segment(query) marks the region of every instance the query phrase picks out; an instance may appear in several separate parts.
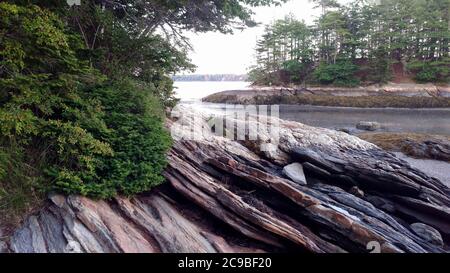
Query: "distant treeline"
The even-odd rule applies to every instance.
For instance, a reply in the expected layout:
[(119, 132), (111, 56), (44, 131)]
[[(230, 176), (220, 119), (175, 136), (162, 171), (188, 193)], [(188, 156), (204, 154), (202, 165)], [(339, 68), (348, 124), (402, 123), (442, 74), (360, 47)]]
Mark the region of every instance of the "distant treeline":
[(248, 77), (247, 75), (224, 74), (206, 74), (202, 75), (198, 74), (193, 74), (195, 75), (176, 75), (171, 78), (175, 81), (247, 81)]
[(425, 82), (449, 82), (450, 58), (449, 52), (450, 32), (449, 0), (381, 0), (377, 1), (355, 0), (347, 5), (342, 5), (334, 0), (312, 0), (323, 13), (311, 26), (290, 16), (266, 26), (265, 33), (258, 42), (256, 50), (256, 64), (249, 73), (250, 81), (264, 85), (295, 84), (308, 83), (324, 85), (337, 85), (352, 86), (364, 83), (383, 83), (392, 80), (398, 82), (408, 81)]

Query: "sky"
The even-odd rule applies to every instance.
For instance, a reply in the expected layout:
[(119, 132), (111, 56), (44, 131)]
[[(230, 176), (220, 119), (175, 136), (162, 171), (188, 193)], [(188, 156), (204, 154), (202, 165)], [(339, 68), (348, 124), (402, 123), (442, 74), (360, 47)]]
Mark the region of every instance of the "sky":
[(222, 34), (213, 32), (197, 34), (189, 33), (186, 36), (190, 38), (194, 51), (188, 54), (192, 61), (198, 68), (193, 74), (245, 74), (247, 70), (254, 62), (254, 51), (257, 39), (264, 33), (264, 24), (269, 24), (275, 20), (284, 18), (287, 14), (292, 14), (298, 19), (302, 19), (311, 24), (320, 13), (320, 9), (313, 9), (314, 5), (307, 0), (291, 0), (279, 7), (264, 7), (254, 8), (256, 22), (261, 22), (260, 26), (243, 30), (244, 31), (236, 30), (234, 34)]

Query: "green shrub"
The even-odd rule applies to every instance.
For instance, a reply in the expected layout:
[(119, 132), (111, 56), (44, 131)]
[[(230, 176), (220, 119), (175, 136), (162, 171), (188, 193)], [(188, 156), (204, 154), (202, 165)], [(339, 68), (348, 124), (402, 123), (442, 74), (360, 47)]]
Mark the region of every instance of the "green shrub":
[(312, 61), (301, 62), (296, 60), (291, 60), (283, 63), (283, 69), (288, 73), (290, 82), (297, 84), (299, 84), (303, 82), (309, 74), (310, 71), (312, 67)]
[(330, 84), (338, 86), (355, 86), (359, 84), (359, 80), (355, 76), (356, 71), (359, 68), (350, 61), (339, 61), (339, 59), (336, 63), (332, 64), (321, 63), (314, 72), (314, 75), (317, 81), (321, 84), (330, 85)]
[(438, 61), (428, 60), (414, 60), (408, 63), (407, 69), (415, 73), (415, 80), (422, 83), (431, 82), (448, 82), (450, 79), (450, 59), (448, 57)]
[(2, 2), (0, 6), (0, 215), (22, 211), (27, 211), (43, 197), (45, 192), (56, 190), (69, 194), (79, 194), (100, 198), (109, 198), (119, 193), (132, 194), (144, 191), (163, 181), (161, 173), (166, 163), (165, 154), (170, 145), (170, 138), (163, 126), (163, 110), (159, 98), (151, 95), (169, 91), (171, 83), (161, 79), (155, 84), (141, 84), (125, 79), (107, 82), (104, 77), (87, 62), (76, 57), (83, 45), (78, 36), (68, 33), (63, 23), (53, 13), (35, 6), (18, 6)]
[(79, 174), (75, 171), (70, 172), (63, 169), (55, 176), (57, 187), (68, 193), (81, 193), (86, 195), (107, 198), (113, 196), (119, 192), (129, 195), (144, 191), (161, 183), (164, 178), (160, 175), (166, 164), (166, 152), (170, 146), (171, 138), (162, 125), (163, 113), (159, 100), (151, 95), (152, 91), (145, 88), (130, 80), (124, 80), (120, 83), (114, 83), (92, 90), (88, 95), (99, 101), (103, 107), (104, 113), (104, 121), (107, 128), (98, 129), (90, 125), (90, 132), (96, 138), (109, 145), (114, 153), (110, 156), (106, 156), (102, 153), (91, 159), (95, 164), (86, 169), (96, 171)]

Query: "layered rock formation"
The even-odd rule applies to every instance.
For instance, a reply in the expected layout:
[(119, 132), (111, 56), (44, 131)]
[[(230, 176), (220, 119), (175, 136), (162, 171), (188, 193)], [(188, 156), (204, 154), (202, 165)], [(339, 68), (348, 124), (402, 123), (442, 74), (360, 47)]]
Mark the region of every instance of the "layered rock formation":
[(207, 96), (203, 100), (204, 102), (219, 103), (257, 105), (272, 105), (276, 104), (299, 105), (329, 106), (344, 107), (375, 108), (383, 108), (387, 107), (398, 108), (446, 108), (450, 107), (450, 85), (437, 86), (430, 84), (392, 84), (381, 86), (376, 85), (356, 87), (352, 88), (336, 87), (316, 87), (298, 88), (276, 87), (253, 87), (253, 89), (224, 91)]
[[(257, 141), (234, 141), (211, 133), (210, 117), (200, 115), (191, 109), (184, 108), (175, 123), (170, 125), (176, 140), (168, 156), (169, 165), (164, 174), (168, 181), (164, 186), (130, 199), (120, 197), (110, 201), (93, 201), (83, 197), (51, 195), (48, 207), (25, 221), (24, 225), (13, 234), (8, 242), (9, 251), (18, 252), (279, 252), (288, 251), (321, 253), (326, 252), (367, 252), (371, 250), (386, 252), (446, 252), (450, 239), (450, 189), (440, 182), (412, 168), (405, 162), (369, 143), (347, 134), (267, 117), (247, 122), (248, 131), (256, 130), (259, 137)], [(293, 163), (301, 164), (307, 184), (293, 181), (282, 168)], [(229, 131), (245, 122), (232, 117), (226, 117), (224, 122)], [(301, 169), (296, 166), (296, 175)]]
[(259, 96), (263, 97), (278, 96), (311, 95), (319, 95), (346, 96), (352, 97), (357, 96), (394, 96), (417, 97), (450, 97), (450, 88), (449, 84), (440, 86), (432, 84), (400, 84), (390, 83), (382, 86), (376, 85), (356, 87), (328, 87), (324, 86), (320, 87), (294, 88), (282, 87), (253, 87), (252, 89), (242, 90), (237, 90), (225, 91), (213, 94), (205, 98), (204, 101), (211, 102), (223, 103), (227, 101), (235, 103), (254, 103), (254, 99)]

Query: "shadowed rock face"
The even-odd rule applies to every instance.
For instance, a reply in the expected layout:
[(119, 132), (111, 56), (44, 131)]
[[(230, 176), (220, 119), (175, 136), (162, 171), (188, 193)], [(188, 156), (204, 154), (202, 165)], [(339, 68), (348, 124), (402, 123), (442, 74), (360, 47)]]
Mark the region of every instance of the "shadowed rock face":
[[(168, 155), (169, 165), (164, 174), (169, 182), (151, 192), (128, 199), (120, 197), (110, 201), (95, 201), (75, 196), (66, 197), (55, 195), (50, 198), (49, 205), (37, 215), (30, 217), (9, 239), (9, 249), (14, 252), (266, 252), (292, 251), (319, 252), (367, 252), (367, 246), (379, 245), (382, 252), (444, 252), (448, 246), (450, 235), (450, 189), (441, 183), (412, 168), (405, 162), (371, 144), (343, 133), (306, 126), (301, 124), (268, 118), (260, 122), (279, 125), (280, 138), (277, 144), (271, 143), (276, 150), (260, 151), (260, 147), (267, 146), (271, 132), (258, 124), (249, 124), (253, 128), (258, 128), (261, 139), (257, 142), (244, 141), (240, 143), (216, 136), (205, 130), (194, 130), (195, 140), (177, 139)], [(424, 223), (443, 236), (444, 246), (435, 244), (414, 232), (409, 226), (414, 223)], [(308, 185), (302, 185), (287, 178), (283, 173), (283, 166), (294, 163), (301, 163)], [(186, 130), (182, 125), (204, 125), (207, 119), (182, 118), (170, 125), (175, 132)], [(199, 115), (186, 108), (181, 111)], [(227, 117), (227, 123), (235, 120)]]

